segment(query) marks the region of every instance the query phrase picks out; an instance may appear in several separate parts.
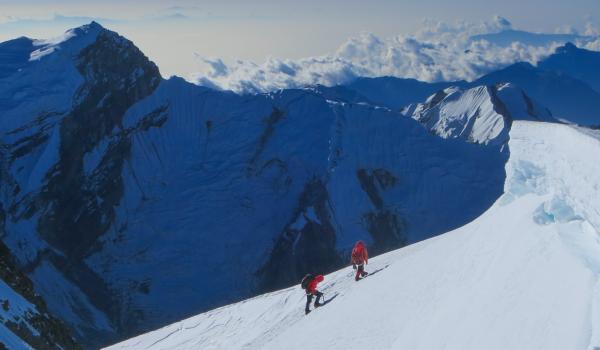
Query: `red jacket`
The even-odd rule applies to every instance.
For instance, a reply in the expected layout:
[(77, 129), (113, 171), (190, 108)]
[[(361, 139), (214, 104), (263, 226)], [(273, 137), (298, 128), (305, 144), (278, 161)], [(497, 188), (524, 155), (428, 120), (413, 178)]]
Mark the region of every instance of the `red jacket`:
[(364, 263), (368, 263), (368, 252), (366, 247), (362, 241), (358, 241), (352, 250), (351, 259), (352, 264), (356, 264), (359, 265)]
[(307, 288), (307, 292), (310, 293), (315, 293), (317, 289), (316, 289), (318, 284), (324, 280), (324, 276), (322, 275), (316, 275), (309, 284)]

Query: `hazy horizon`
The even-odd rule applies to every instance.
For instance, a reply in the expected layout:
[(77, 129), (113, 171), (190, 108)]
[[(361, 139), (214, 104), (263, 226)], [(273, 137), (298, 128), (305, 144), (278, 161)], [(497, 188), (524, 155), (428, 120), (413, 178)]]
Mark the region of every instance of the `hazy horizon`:
[(242, 61), (247, 71), (253, 63), (261, 64), (273, 58), (294, 60), (335, 53), (350, 40), (368, 33), (378, 38), (411, 37), (417, 32), (463, 30), (476, 26), (493, 30), (495, 18), (507, 18), (513, 28), (532, 32), (598, 34), (600, 14), (600, 0), (582, 0), (554, 2), (550, 3), (539, 0), (524, 2), (513, 0), (498, 2), (486, 2), (467, 0), (450, 3), (439, 0), (421, 1), (417, 4), (403, 1), (380, 0), (369, 2), (336, 0), (327, 2), (310, 0), (302, 2), (302, 6), (294, 2), (266, 0), (250, 3), (243, 1), (143, 1), (108, 1), (101, 4), (83, 3), (70, 0), (53, 1), (21, 1), (17, 3), (0, 0), (0, 41), (22, 36), (42, 39), (59, 35), (66, 30), (94, 20), (130, 39), (159, 66), (164, 76), (177, 75), (189, 78), (199, 72), (206, 72), (213, 68), (206, 62), (217, 59), (229, 65)]

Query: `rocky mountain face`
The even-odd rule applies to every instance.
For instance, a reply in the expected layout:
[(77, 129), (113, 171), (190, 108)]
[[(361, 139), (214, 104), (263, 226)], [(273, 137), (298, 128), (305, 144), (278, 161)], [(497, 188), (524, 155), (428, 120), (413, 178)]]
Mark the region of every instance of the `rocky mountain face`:
[[(410, 118), (394, 110), (368, 102), (349, 89), (297, 89), (257, 95), (241, 95), (199, 87), (178, 78), (162, 79), (156, 66), (128, 40), (94, 23), (68, 32), (61, 41), (41, 42), (23, 38), (0, 44), (0, 175), (1, 236), (19, 268), (32, 282), (34, 291), (45, 300), (48, 310), (68, 324), (84, 347), (97, 347), (224, 304), (295, 283), (307, 272), (327, 272), (348, 264), (348, 254), (357, 239), (365, 240), (374, 255), (445, 232), (470, 222), (488, 208), (502, 192), (508, 155), (505, 135), (510, 126), (498, 100), (510, 111), (528, 109), (528, 99), (512, 88), (482, 87), (470, 92), (447, 91), (418, 108), (420, 118)], [(478, 97), (452, 113), (435, 117), (444, 126), (459, 114), (470, 131), (453, 138), (432, 130), (426, 117), (468, 96)], [(473, 136), (481, 120), (495, 125), (483, 140)], [(530, 111), (544, 113), (535, 106)]]
[[(129, 130), (121, 130), (121, 138), (107, 153), (102, 171), (92, 174), (83, 174), (83, 155), (121, 124), (121, 118), (130, 106), (153, 91), (159, 83), (161, 78), (157, 68), (129, 41), (94, 24), (68, 32), (66, 40), (59, 45), (15, 45), (17, 49), (36, 49), (28, 55), (13, 55), (15, 70), (5, 72), (2, 85), (10, 97), (2, 103), (2, 204), (5, 220), (3, 228), (5, 240), (17, 258), (21, 267), (33, 280), (37, 291), (46, 299), (51, 310), (75, 327), (77, 335), (92, 344), (101, 341), (114, 332), (109, 320), (114, 309), (113, 296), (105, 282), (83, 260), (96, 248), (96, 238), (107, 230), (112, 210), (122, 191), (119, 176), (127, 151)], [(96, 312), (103, 320), (102, 332), (97, 332)]]

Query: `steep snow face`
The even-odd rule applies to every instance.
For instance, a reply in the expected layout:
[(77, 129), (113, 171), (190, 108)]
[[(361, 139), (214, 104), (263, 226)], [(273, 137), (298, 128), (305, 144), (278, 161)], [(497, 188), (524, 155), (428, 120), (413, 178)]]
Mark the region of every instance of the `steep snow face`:
[(549, 112), (534, 102), (519, 88), (508, 83), (497, 86), (481, 86), (465, 90), (455, 87), (444, 89), (429, 97), (425, 103), (409, 106), (402, 111), (411, 116), (437, 135), (446, 138), (459, 138), (478, 144), (501, 146), (506, 144), (511, 123), (515, 120), (534, 120), (549, 121), (553, 120)]
[(597, 176), (600, 166), (592, 157), (600, 151), (600, 133), (557, 124), (515, 121), (510, 134), (511, 157), (507, 165), (505, 193), (490, 209), (475, 221), (457, 230), (372, 259), (366, 269), (375, 273), (358, 283), (353, 281), (353, 271), (349, 268), (328, 275), (320, 287), (329, 303), (304, 317), (303, 310), (305, 299), (302, 290), (297, 286), (264, 295), (202, 314), (113, 346), (107, 349), (304, 349), (308, 348), (381, 349), (593, 349), (600, 346), (600, 286), (598, 278), (600, 271), (600, 207), (598, 201), (600, 182)]

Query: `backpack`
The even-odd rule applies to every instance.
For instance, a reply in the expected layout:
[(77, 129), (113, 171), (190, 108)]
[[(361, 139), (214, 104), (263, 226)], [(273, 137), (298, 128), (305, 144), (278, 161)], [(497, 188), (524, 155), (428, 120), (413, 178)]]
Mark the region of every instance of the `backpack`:
[(359, 247), (355, 247), (352, 251), (351, 255), (351, 259), (353, 263), (359, 263), (362, 261), (363, 253), (362, 249)]
[(302, 289), (306, 290), (308, 287), (310, 283), (314, 278), (314, 275), (310, 274), (306, 274), (301, 281), (301, 285)]

